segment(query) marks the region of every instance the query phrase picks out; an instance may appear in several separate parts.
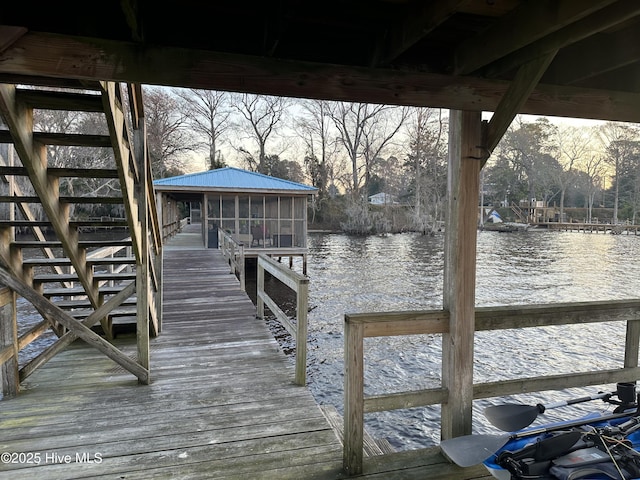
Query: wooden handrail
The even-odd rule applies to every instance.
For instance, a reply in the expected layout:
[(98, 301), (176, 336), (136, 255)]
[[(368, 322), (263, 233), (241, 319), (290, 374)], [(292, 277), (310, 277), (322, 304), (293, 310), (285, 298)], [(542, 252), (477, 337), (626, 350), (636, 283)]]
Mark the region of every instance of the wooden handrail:
[(245, 263), (244, 244), (235, 240), (232, 235), (219, 228), (218, 227), (219, 244), (223, 255), (230, 265), (231, 273), (238, 274), (241, 290), (245, 291)]
[[(603, 302), (588, 302), (547, 305), (534, 305), (483, 307), (475, 309), (475, 331), (483, 331), (616, 321), (627, 321), (624, 364), (621, 368), (547, 376), (542, 376), (476, 384), (472, 385), (474, 399), (497, 397), (515, 394), (610, 383), (636, 381), (640, 374), (638, 363), (638, 353), (640, 349), (640, 300), (619, 300)], [(345, 400), (343, 469), (350, 474), (362, 473), (363, 460), (364, 413), (401, 409), (446, 403), (451, 395), (457, 394), (441, 387), (416, 391), (401, 392), (365, 397), (363, 392), (364, 354), (364, 338), (373, 337), (426, 334), (443, 334), (449, 331), (449, 312), (442, 310), (351, 314), (345, 315)], [(442, 385), (450, 384), (443, 378)]]
[[(309, 278), (294, 271), (275, 261), (266, 255), (260, 254), (258, 258), (257, 283), (257, 318), (264, 318), (264, 305), (268, 307), (294, 339), (296, 347), (296, 364), (295, 383), (299, 385), (306, 385), (306, 379), (308, 323), (307, 319), (308, 311), (308, 298)], [(265, 291), (264, 286), (264, 271), (269, 273), (291, 289), (296, 293), (296, 324), (294, 325), (288, 317)]]

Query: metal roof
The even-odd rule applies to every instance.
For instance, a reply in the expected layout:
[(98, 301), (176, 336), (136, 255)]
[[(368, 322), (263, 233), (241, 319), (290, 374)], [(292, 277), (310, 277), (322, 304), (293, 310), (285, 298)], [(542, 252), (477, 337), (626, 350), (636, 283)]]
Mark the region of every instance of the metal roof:
[(161, 190), (191, 190), (214, 191), (218, 190), (225, 191), (263, 191), (313, 194), (317, 192), (317, 188), (295, 182), (241, 169), (230, 167), (155, 180), (153, 185)]

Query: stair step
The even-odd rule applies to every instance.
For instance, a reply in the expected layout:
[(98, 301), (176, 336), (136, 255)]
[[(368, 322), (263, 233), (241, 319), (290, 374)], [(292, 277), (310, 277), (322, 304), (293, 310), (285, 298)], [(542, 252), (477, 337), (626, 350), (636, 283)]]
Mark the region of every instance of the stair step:
[[(67, 266), (71, 265), (71, 259), (64, 257), (59, 257), (57, 258), (32, 258), (23, 260), (23, 264), (29, 266)], [(135, 257), (104, 257), (102, 258), (97, 258), (93, 259), (89, 258), (86, 260), (88, 264), (97, 265), (124, 264), (136, 264), (136, 260)]]
[[(123, 204), (123, 197), (98, 197), (82, 196), (76, 197), (62, 196), (58, 198), (62, 203), (83, 204)], [(14, 196), (0, 195), (0, 203), (41, 203), (40, 197), (36, 196)]]
[[(65, 288), (62, 287), (58, 288), (48, 288), (43, 291), (43, 296), (48, 298), (53, 297), (60, 297), (82, 295), (86, 295), (85, 290), (81, 287)], [(120, 292), (128, 284), (119, 284), (121, 285), (110, 287), (112, 286), (104, 286), (99, 288), (98, 291), (100, 294), (107, 295), (114, 295)]]
[[(130, 238), (126, 239), (118, 240), (83, 240), (79, 241), (79, 246), (82, 248), (105, 247), (116, 246), (132, 246), (132, 242)], [(50, 240), (43, 242), (32, 240), (18, 240), (10, 243), (13, 245), (20, 248), (25, 248), (62, 247), (62, 242), (55, 240)]]
[[(33, 132), (33, 140), (45, 145), (66, 146), (95, 147), (112, 147), (111, 138), (107, 135), (91, 135), (45, 132)], [(12, 143), (12, 138), (9, 131), (5, 130), (0, 130), (0, 143)]]
[[(128, 226), (128, 222), (125, 220), (75, 220), (69, 222), (70, 226), (75, 227), (124, 227)], [(5, 227), (49, 227), (51, 226), (51, 222), (44, 220), (31, 221), (25, 220), (0, 220), (0, 228)]]
[(16, 97), (20, 100), (34, 108), (39, 109), (91, 112), (104, 112), (104, 107), (102, 101), (102, 96), (98, 94), (91, 94), (71, 92), (27, 89), (16, 89)]
[[(111, 311), (108, 315), (110, 317), (136, 316), (137, 313), (136, 306), (125, 308), (117, 308)], [(92, 309), (80, 309), (76, 310), (67, 312), (73, 317), (77, 319), (85, 318), (92, 314), (95, 311)]]
[[(74, 309), (85, 309), (92, 308), (91, 304), (87, 298), (79, 300), (65, 300), (54, 302), (55, 305), (60, 308), (65, 310)], [(121, 306), (135, 306), (137, 303), (137, 298), (134, 296), (122, 302)]]
[[(75, 274), (38, 274), (33, 277), (33, 283), (71, 282), (77, 282), (79, 277)], [(119, 272), (117, 273), (102, 272), (93, 274), (94, 281), (114, 281), (135, 280), (136, 276), (136, 272)]]
[[(108, 178), (112, 179), (119, 178), (118, 171), (114, 169), (97, 169), (93, 168), (89, 169), (52, 167), (47, 169), (47, 174), (56, 177), (79, 178)], [(0, 175), (28, 176), (28, 173), (24, 167), (12, 166), (0, 166)]]

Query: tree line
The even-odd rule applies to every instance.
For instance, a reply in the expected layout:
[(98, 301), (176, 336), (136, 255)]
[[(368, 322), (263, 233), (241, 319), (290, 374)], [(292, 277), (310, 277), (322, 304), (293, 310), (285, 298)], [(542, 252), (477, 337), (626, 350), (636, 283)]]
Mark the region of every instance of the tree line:
[[(448, 120), (447, 110), (300, 99), (200, 90), (144, 87), (144, 103), (148, 146), (154, 177), (159, 178), (231, 165), (294, 181), (312, 184), (319, 192), (311, 205), (310, 219), (313, 223), (356, 233), (408, 229), (426, 232), (435, 230), (443, 220), (446, 185)], [(640, 204), (640, 130), (635, 124), (607, 123), (591, 127), (578, 127), (553, 123), (547, 118), (531, 120), (517, 117), (482, 171), (484, 205), (505, 206), (533, 199), (557, 206), (560, 218), (564, 218), (564, 209), (572, 207), (584, 208), (590, 222), (594, 208), (603, 206), (612, 209), (611, 220), (635, 222)], [(36, 111), (34, 121), (35, 130), (71, 133), (106, 133), (106, 123), (98, 114), (77, 112)], [(106, 148), (103, 156), (79, 147), (50, 146), (48, 163), (100, 168), (113, 166), (113, 158)], [(67, 179), (61, 184), (62, 194), (108, 194), (105, 189), (118, 190), (117, 182), (93, 186), (86, 179)], [(367, 199), (377, 193), (385, 193), (390, 202), (382, 206), (372, 206)], [(85, 211), (86, 215), (103, 215), (108, 213)], [(115, 216), (122, 212), (107, 212)]]

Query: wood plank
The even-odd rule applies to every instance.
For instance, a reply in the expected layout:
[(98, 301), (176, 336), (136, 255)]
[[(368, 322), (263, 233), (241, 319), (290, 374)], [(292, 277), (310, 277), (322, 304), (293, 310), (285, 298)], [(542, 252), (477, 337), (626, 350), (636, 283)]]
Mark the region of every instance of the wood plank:
[[(33, 139), (38, 142), (45, 145), (64, 146), (93, 147), (111, 147), (111, 140), (109, 136), (103, 135), (73, 134), (50, 132), (33, 132)], [(0, 143), (13, 143), (13, 138), (10, 132), (5, 130), (0, 130)]]
[[(111, 179), (118, 178), (118, 174), (115, 169), (81, 168), (52, 167), (47, 169), (48, 175), (55, 177), (84, 178), (106, 178)], [(24, 167), (12, 166), (0, 166), (0, 174), (3, 175), (28, 176), (28, 172)]]
[(18, 89), (16, 93), (18, 99), (34, 108), (39, 109), (73, 111), (96, 112), (103, 112), (101, 95), (61, 91), (52, 91), (28, 89)]
[[(122, 204), (124, 200), (120, 197), (116, 197), (110, 196), (106, 197), (88, 196), (76, 196), (72, 197), (68, 196), (60, 196), (59, 199), (62, 203), (83, 204)], [(40, 197), (35, 196), (0, 195), (0, 202), (7, 203), (7, 202), (18, 203), (41, 203)]]
[(489, 122), (486, 131), (486, 137), (483, 144), (486, 149), (484, 153), (483, 166), (505, 133), (535, 87), (547, 68), (555, 57), (557, 50), (555, 50), (524, 64), (518, 70), (515, 77)]
[[(216, 251), (201, 249), (188, 250), (165, 248), (165, 326), (163, 334), (150, 340), (153, 383), (141, 386), (123, 369), (84, 342), (74, 342), (27, 379), (24, 391), (16, 399), (2, 400), (0, 423), (0, 451), (37, 451), (71, 455), (100, 453), (102, 462), (21, 466), (0, 464), (0, 476), (10, 475), (12, 479), (112, 478), (116, 476), (129, 479), (200, 478), (328, 479), (343, 478), (341, 444), (307, 389), (293, 384), (293, 364), (280, 350), (264, 322), (255, 318), (255, 308)], [(478, 478), (476, 468), (469, 474), (445, 461), (434, 449), (428, 454), (366, 457), (364, 478), (402, 478), (465, 479)], [(136, 355), (135, 336), (117, 337), (113, 342), (125, 355)], [(193, 278), (208, 279), (194, 285)], [(118, 414), (97, 414), (104, 411)]]
[[(72, 38), (51, 34), (28, 32), (14, 44), (15, 48), (0, 55), (0, 75), (4, 72), (21, 75), (32, 75), (35, 71), (44, 76), (138, 82), (180, 87), (239, 91), (280, 96), (388, 104), (450, 108), (472, 111), (495, 111), (510, 82), (457, 75), (444, 75), (394, 69), (376, 69), (282, 61), (269, 57), (250, 58), (222, 53), (163, 47), (142, 46), (133, 42), (120, 42), (94, 39)], [(587, 118), (618, 121), (640, 122), (640, 94), (548, 85), (539, 85), (525, 104), (521, 113)], [(167, 64), (174, 65), (172, 69), (162, 68)], [(78, 63), (87, 68), (77, 69)]]
[[(616, 0), (539, 0), (535, 2), (525, 3), (508, 15), (501, 17), (497, 23), (480, 35), (476, 36), (459, 46), (455, 53), (455, 75), (468, 74), (532, 43), (542, 38), (547, 38), (556, 32), (566, 30), (566, 27), (607, 6), (613, 4)], [(552, 50), (560, 48), (563, 44), (558, 44)], [(532, 59), (528, 58), (520, 63), (524, 63)]]

